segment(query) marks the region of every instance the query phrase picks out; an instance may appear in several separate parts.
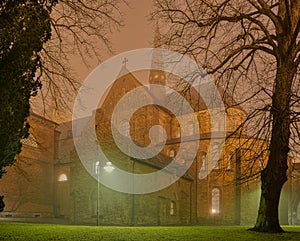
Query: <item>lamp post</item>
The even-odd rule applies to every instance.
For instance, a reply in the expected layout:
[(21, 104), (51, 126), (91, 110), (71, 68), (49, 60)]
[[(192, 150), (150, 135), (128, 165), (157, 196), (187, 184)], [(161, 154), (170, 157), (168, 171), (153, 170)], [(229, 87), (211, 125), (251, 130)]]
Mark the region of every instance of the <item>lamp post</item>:
[[(97, 161), (96, 163), (96, 167), (97, 181), (97, 226), (99, 226), (99, 219), (100, 203), (100, 198), (99, 194), (100, 188), (100, 173), (101, 175), (100, 161)], [(111, 162), (106, 162), (106, 164), (103, 168), (107, 173), (111, 173), (115, 168), (112, 164)]]

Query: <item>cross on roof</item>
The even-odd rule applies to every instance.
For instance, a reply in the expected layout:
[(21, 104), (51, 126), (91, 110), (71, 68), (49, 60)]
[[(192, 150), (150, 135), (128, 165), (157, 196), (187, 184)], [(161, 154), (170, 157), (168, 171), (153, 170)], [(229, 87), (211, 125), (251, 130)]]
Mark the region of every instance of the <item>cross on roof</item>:
[(123, 63), (124, 66), (126, 66), (126, 64), (128, 61), (129, 60), (125, 57), (122, 63)]

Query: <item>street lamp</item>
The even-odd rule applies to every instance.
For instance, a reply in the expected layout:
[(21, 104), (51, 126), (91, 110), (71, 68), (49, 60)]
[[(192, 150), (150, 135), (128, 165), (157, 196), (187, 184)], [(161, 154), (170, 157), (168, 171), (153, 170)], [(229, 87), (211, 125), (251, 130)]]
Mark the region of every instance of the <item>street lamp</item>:
[[(99, 226), (99, 218), (100, 202), (99, 196), (100, 184), (100, 173), (101, 175), (100, 168), (100, 161), (97, 161), (95, 165), (96, 165), (95, 172), (96, 170), (97, 180), (97, 226)], [(106, 164), (103, 168), (106, 172), (111, 173), (115, 168), (112, 164), (111, 162), (106, 162)]]

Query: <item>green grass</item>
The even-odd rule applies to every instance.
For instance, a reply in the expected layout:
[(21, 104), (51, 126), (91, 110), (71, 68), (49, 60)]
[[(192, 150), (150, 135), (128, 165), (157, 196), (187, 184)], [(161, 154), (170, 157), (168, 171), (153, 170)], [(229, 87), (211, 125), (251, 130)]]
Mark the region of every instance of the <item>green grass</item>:
[(212, 240), (223, 241), (223, 240), (230, 241), (247, 240), (251, 241), (268, 240), (276, 241), (289, 240), (300, 240), (300, 227), (283, 227), (288, 232), (280, 234), (257, 233), (246, 230), (249, 227), (229, 226), (203, 226), (163, 227), (114, 227), (110, 226), (106, 227), (84, 226), (72, 226), (64, 225), (42, 224), (12, 223), (4, 222), (0, 222), (0, 240), (23, 240), (27, 241), (34, 240), (64, 240), (68, 241), (73, 240), (107, 240), (111, 241), (122, 240), (138, 240), (140, 241), (149, 240), (153, 241), (172, 240), (188, 241), (193, 240), (203, 240), (208, 241)]

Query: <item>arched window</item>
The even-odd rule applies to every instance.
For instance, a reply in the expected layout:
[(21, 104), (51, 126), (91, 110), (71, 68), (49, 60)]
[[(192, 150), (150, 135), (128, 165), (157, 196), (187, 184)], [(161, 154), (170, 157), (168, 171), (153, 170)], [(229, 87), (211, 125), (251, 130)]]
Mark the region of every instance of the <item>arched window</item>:
[(207, 170), (207, 163), (208, 165), (207, 161), (207, 157), (206, 153), (203, 153), (201, 158), (202, 160), (202, 165), (200, 171), (204, 171)]
[(220, 212), (220, 190), (218, 188), (214, 188), (212, 191), (212, 198), (211, 213), (214, 214), (219, 214)]
[(171, 201), (170, 204), (170, 214), (171, 216), (175, 215), (175, 201)]
[(67, 175), (63, 173), (64, 174), (60, 174), (58, 178), (59, 183), (60, 182), (64, 182), (68, 180)]
[(228, 159), (227, 164), (227, 170), (230, 170), (231, 168), (232, 155), (230, 154), (228, 154), (227, 159)]
[(170, 149), (169, 153), (169, 157), (173, 158), (174, 156), (175, 158), (175, 150), (174, 149)]
[(121, 124), (121, 134), (128, 137), (129, 135), (129, 129), (130, 131), (129, 122), (127, 121), (122, 121)]

